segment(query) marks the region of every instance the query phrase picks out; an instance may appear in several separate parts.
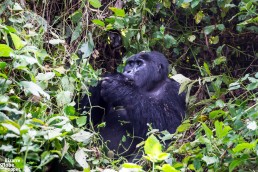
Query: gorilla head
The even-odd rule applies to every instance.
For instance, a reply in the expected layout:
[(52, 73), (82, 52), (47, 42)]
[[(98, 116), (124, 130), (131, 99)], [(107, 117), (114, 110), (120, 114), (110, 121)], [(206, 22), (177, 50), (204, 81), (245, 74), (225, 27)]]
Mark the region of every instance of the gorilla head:
[(146, 91), (153, 89), (157, 84), (162, 82), (167, 77), (168, 73), (168, 62), (164, 55), (158, 52), (149, 52), (147, 53), (143, 52), (133, 56), (127, 60), (126, 65), (124, 69), (123, 75), (129, 79), (130, 80), (134, 81), (134, 84), (139, 88)]

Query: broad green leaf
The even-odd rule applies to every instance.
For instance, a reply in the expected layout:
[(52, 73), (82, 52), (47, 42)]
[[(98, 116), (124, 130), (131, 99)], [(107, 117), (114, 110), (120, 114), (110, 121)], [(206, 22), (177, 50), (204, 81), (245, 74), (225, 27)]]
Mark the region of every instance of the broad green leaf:
[(229, 89), (228, 90), (230, 91), (238, 89), (241, 87), (239, 83), (238, 82), (234, 82), (234, 83), (229, 84)]
[(114, 12), (115, 16), (121, 17), (125, 17), (125, 13), (124, 9), (117, 8), (113, 7), (109, 7), (110, 10)]
[(219, 41), (219, 37), (217, 36), (211, 36), (209, 39), (209, 43), (212, 44), (217, 44)]
[(63, 106), (69, 104), (72, 100), (72, 96), (73, 96), (71, 92), (69, 91), (62, 91), (56, 95), (56, 99), (58, 106)]
[(231, 127), (225, 125), (223, 122), (215, 121), (216, 136), (221, 139), (226, 136), (231, 129)]
[(145, 153), (149, 155), (156, 156), (158, 156), (161, 152), (162, 154), (162, 146), (157, 138), (153, 135), (151, 135), (145, 142), (144, 149)]
[(190, 7), (190, 3), (189, 2), (185, 2), (181, 4), (181, 7), (185, 9), (186, 9)]
[(38, 73), (38, 75), (36, 77), (37, 80), (42, 81), (47, 81), (53, 78), (54, 78), (55, 74), (54, 72), (47, 72), (45, 73)]
[(44, 166), (53, 160), (53, 159), (58, 158), (58, 155), (54, 154), (51, 154), (50, 151), (44, 151), (41, 155), (41, 157), (40, 166)]
[(21, 169), (24, 168), (24, 159), (21, 157), (15, 157), (13, 163), (16, 165), (14, 166)]
[(93, 23), (102, 27), (106, 26), (104, 25), (106, 24), (102, 21), (97, 19), (95, 19), (91, 21), (93, 22)]
[(4, 44), (0, 44), (0, 57), (10, 57), (10, 54), (13, 53), (13, 49), (11, 49), (8, 45)]
[(210, 112), (209, 114), (209, 118), (212, 119), (216, 119), (224, 115), (225, 115), (225, 111), (224, 111), (220, 109), (219, 110), (215, 110)]
[(90, 32), (88, 35), (88, 41), (81, 46), (80, 51), (83, 53), (82, 58), (84, 58), (89, 57), (92, 53), (94, 48), (94, 44), (93, 40), (92, 35)]
[(176, 81), (181, 84), (186, 82), (190, 82), (191, 80), (183, 75), (181, 74), (176, 74), (171, 77), (171, 78), (175, 80)]
[(75, 159), (79, 165), (83, 168), (83, 172), (90, 172), (90, 167), (88, 163), (87, 164), (87, 159), (88, 155), (85, 153), (83, 149), (79, 148), (76, 152), (75, 155)]
[(159, 155), (158, 153), (157, 160), (162, 161), (167, 159), (170, 155), (169, 153), (160, 153)]
[(72, 135), (71, 138), (74, 140), (78, 142), (81, 142), (85, 144), (88, 144), (90, 140), (93, 135), (92, 133), (82, 130), (81, 130), (77, 133)]
[(165, 8), (170, 8), (171, 4), (171, 1), (169, 0), (163, 0), (163, 4)]
[(20, 49), (24, 47), (25, 46), (25, 42), (20, 39), (21, 38), (16, 35), (17, 34), (11, 33), (9, 33), (11, 37), (15, 47), (15, 49), (19, 50)]
[(81, 127), (85, 126), (87, 118), (85, 117), (87, 116), (82, 116), (76, 119), (76, 124), (79, 126), (77, 127)]
[(70, 16), (71, 19), (74, 24), (75, 24), (80, 22), (83, 15), (81, 10), (78, 10), (76, 11), (72, 14)]
[(16, 3), (15, 3), (12, 10), (17, 11), (22, 11), (23, 9), (20, 4)]
[(18, 135), (20, 135), (20, 130), (15, 126), (9, 123), (1, 123), (1, 125), (8, 129), (8, 130), (13, 132), (14, 133)]
[(218, 163), (219, 161), (220, 160), (216, 157), (203, 156), (202, 160), (206, 162), (207, 165), (214, 164), (214, 163)]
[(258, 80), (257, 82), (251, 83), (247, 85), (247, 90), (254, 90), (258, 88)]
[(60, 44), (64, 44), (65, 42), (65, 40), (57, 39), (51, 39), (51, 41), (50, 39), (48, 43), (54, 45)]
[(255, 75), (255, 79), (256, 77), (258, 80), (258, 71)]
[(53, 128), (55, 129), (47, 130), (47, 131), (45, 135), (44, 134), (44, 139), (48, 140), (52, 140), (56, 138), (61, 136), (62, 134), (62, 129), (58, 128)]
[(165, 46), (166, 48), (170, 48), (172, 46), (177, 44), (177, 42), (175, 38), (172, 36), (167, 34), (164, 36), (164, 40)]
[(245, 149), (252, 149), (256, 146), (255, 145), (254, 143), (240, 143), (242, 144), (238, 144), (235, 148), (231, 149), (235, 152), (239, 152)]
[(204, 32), (207, 36), (208, 35), (214, 31), (215, 30), (215, 26), (213, 25), (209, 26), (204, 27)]
[(211, 75), (210, 68), (209, 70), (209, 66), (205, 61), (203, 65), (204, 66), (205, 72), (209, 75)]
[(189, 123), (185, 123), (181, 124), (177, 129), (177, 132), (183, 132), (187, 130), (191, 127), (191, 124)]
[(231, 172), (238, 166), (244, 163), (242, 162), (244, 161), (248, 158), (246, 157), (242, 157), (244, 158), (236, 159), (235, 159), (230, 163), (229, 168), (229, 172)]
[(4, 69), (6, 66), (6, 62), (0, 62), (0, 69)]
[(198, 0), (193, 0), (191, 3), (191, 8), (194, 8), (202, 1)]
[(81, 36), (82, 30), (82, 24), (83, 23), (79, 22), (72, 34), (71, 41), (72, 42), (76, 40), (78, 37), (79, 39), (80, 34)]
[(101, 6), (101, 4), (99, 0), (89, 0), (90, 5), (91, 5), (95, 8), (100, 8)]
[(224, 24), (219, 24), (215, 26), (219, 29), (217, 30), (223, 31), (225, 28)]
[[(52, 126), (61, 126), (65, 124), (69, 121), (69, 118), (65, 116), (57, 116), (50, 118), (46, 123), (47, 125)], [(54, 122), (56, 123), (53, 123)]]
[(256, 121), (249, 121), (247, 124), (247, 128), (251, 130), (255, 130), (254, 131), (258, 128)]
[(0, 150), (7, 152), (10, 152), (8, 153), (16, 151), (17, 148), (15, 148), (11, 145), (6, 145), (2, 144), (0, 148)]
[(221, 64), (227, 62), (227, 60), (225, 56), (221, 56), (217, 58), (213, 61), (213, 66), (216, 66)]
[(200, 11), (195, 15), (194, 20), (195, 18), (195, 23), (198, 24), (200, 23), (204, 16), (202, 9), (201, 11)]
[(66, 106), (64, 109), (65, 114), (69, 116), (71, 116), (75, 114), (75, 112), (76, 112), (74, 107), (72, 106)]
[(190, 42), (194, 42), (194, 41), (196, 38), (196, 36), (194, 35), (190, 35), (188, 38), (189, 43)]
[(71, 77), (69, 77), (66, 75), (61, 79), (61, 83), (63, 90), (70, 91), (72, 94), (74, 92), (75, 88), (75, 79)]
[(179, 172), (179, 171), (175, 169), (175, 168), (168, 164), (164, 164), (161, 169), (162, 169), (163, 172)]
[(121, 166), (124, 168), (135, 169), (141, 169), (143, 168), (139, 165), (132, 163), (125, 163)]
[(209, 129), (205, 123), (202, 123), (202, 127), (204, 130), (208, 138), (211, 139), (211, 138), (213, 134), (211, 130)]
[(23, 85), (24, 89), (25, 92), (33, 94), (35, 96), (40, 97), (40, 95), (41, 95), (47, 98), (48, 99), (50, 99), (50, 95), (43, 91), (41, 87), (36, 84), (32, 82), (26, 81), (21, 81), (20, 83), (22, 87)]

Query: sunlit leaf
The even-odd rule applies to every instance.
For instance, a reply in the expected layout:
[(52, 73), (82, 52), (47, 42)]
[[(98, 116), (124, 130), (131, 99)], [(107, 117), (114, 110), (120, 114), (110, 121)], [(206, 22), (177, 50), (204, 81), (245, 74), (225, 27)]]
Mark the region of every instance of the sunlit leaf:
[(79, 127), (85, 126), (87, 118), (85, 117), (87, 116), (82, 116), (76, 119), (76, 123), (78, 126)]
[(80, 51), (83, 53), (82, 58), (84, 58), (89, 57), (92, 53), (94, 48), (94, 44), (93, 40), (92, 35), (90, 32), (88, 35), (88, 41), (81, 46)]
[(89, 3), (95, 8), (100, 8), (101, 6), (101, 4), (99, 0), (89, 0)]
[(235, 152), (239, 152), (245, 149), (252, 149), (256, 146), (255, 145), (254, 143), (242, 143), (238, 144), (235, 148), (231, 149)]
[(206, 162), (207, 165), (214, 164), (214, 163), (218, 163), (219, 161), (220, 160), (216, 157), (203, 156), (202, 160)]
[(117, 8), (113, 7), (109, 7), (109, 9), (115, 13), (115, 16), (121, 17), (125, 17), (125, 13), (124, 9)]
[(211, 36), (209, 39), (209, 43), (212, 44), (217, 44), (219, 41), (219, 37), (217, 36)]
[(215, 121), (216, 136), (221, 139), (227, 135), (230, 130), (231, 130), (233, 129), (229, 126), (226, 126), (223, 122)]
[(53, 78), (54, 78), (55, 74), (56, 73), (51, 72), (48, 72), (44, 73), (38, 73), (38, 75), (36, 77), (37, 80), (42, 81), (47, 81)]
[(195, 18), (195, 23), (198, 24), (200, 23), (204, 16), (203, 11), (200, 11), (195, 15), (194, 20)]
[(230, 172), (234, 171), (235, 168), (240, 165), (243, 164), (243, 160), (244, 161), (248, 158), (246, 157), (242, 157), (244, 158), (235, 159), (230, 163), (229, 168), (229, 172)]
[(187, 130), (191, 127), (191, 124), (189, 123), (184, 123), (180, 125), (177, 129), (178, 132), (183, 132)]
[(63, 106), (69, 104), (72, 100), (72, 93), (69, 91), (63, 91), (59, 92), (56, 96), (56, 99), (58, 106)]
[(82, 130), (81, 130), (77, 133), (72, 135), (71, 138), (76, 141), (79, 142), (81, 142), (85, 144), (89, 143), (90, 140), (93, 134), (89, 132)]
[(79, 148), (76, 152), (75, 155), (75, 159), (80, 166), (83, 167), (84, 171), (83, 169), (84, 172), (89, 171), (90, 168), (87, 162), (87, 155), (84, 151), (84, 150)]
[(65, 40), (57, 39), (52, 39), (47, 42), (50, 44), (55, 45), (60, 44), (64, 44), (65, 42)]
[(41, 87), (36, 84), (32, 82), (26, 81), (21, 81), (20, 83), (22, 87), (23, 85), (25, 92), (27, 92), (39, 97), (41, 96), (39, 95), (41, 95), (47, 98), (48, 99), (50, 99), (50, 95), (43, 91)]
[(250, 121), (249, 123), (248, 121), (247, 127), (248, 129), (253, 130), (255, 131), (258, 127), (256, 121)]
[(0, 57), (10, 57), (10, 54), (13, 53), (13, 49), (11, 49), (8, 45), (4, 44), (0, 44)]
[(1, 123), (1, 125), (8, 129), (8, 130), (13, 132), (18, 135), (20, 135), (20, 130), (15, 126), (9, 123)]
[(179, 172), (179, 171), (175, 169), (175, 168), (168, 164), (164, 164), (162, 167), (162, 171), (165, 172)]
[(97, 25), (104, 27), (105, 25), (106, 24), (102, 21), (97, 19), (93, 19), (92, 22)]
[(26, 43), (20, 39), (20, 37), (13, 33), (9, 33), (11, 37), (15, 47), (15, 49), (19, 50), (20, 49), (24, 47)]
[(188, 39), (190, 42), (194, 42), (194, 41), (196, 38), (196, 36), (194, 35), (190, 35), (188, 38)]
[(209, 129), (205, 123), (202, 123), (202, 127), (204, 130), (208, 138), (209, 138), (210, 140), (213, 135), (212, 131)]
[(6, 67), (6, 63), (4, 62), (0, 62), (0, 69), (4, 69)]
[(154, 156), (159, 154), (162, 153), (162, 146), (157, 138), (153, 135), (149, 136), (151, 137), (147, 137), (149, 138), (145, 141), (144, 150), (146, 154), (152, 155)]

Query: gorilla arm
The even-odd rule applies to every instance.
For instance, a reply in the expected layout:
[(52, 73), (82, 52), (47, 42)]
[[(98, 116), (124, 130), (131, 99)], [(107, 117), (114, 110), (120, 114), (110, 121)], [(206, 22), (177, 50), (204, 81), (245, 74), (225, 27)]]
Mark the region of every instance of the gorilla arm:
[(179, 85), (178, 83), (172, 80), (168, 79), (154, 92), (144, 92), (136, 87), (121, 74), (117, 74), (116, 76), (110, 77), (104, 79), (102, 85), (101, 94), (106, 102), (110, 102), (114, 106), (123, 106), (126, 110), (126, 116), (129, 120), (133, 126), (134, 132), (136, 136), (145, 137), (148, 130), (147, 123), (152, 124), (152, 127), (161, 130), (167, 129), (169, 132), (173, 133), (180, 124), (185, 113), (184, 95), (178, 95)]

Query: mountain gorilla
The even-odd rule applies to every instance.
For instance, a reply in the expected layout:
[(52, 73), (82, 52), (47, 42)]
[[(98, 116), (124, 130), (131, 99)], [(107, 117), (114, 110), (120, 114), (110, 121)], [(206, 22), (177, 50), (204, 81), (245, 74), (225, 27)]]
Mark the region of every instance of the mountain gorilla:
[[(95, 87), (90, 87), (91, 97), (85, 96), (81, 102), (81, 106), (88, 108), (91, 103), (91, 118), (94, 124), (105, 122), (106, 126), (100, 129), (100, 134), (107, 143), (108, 148), (118, 154), (129, 157), (136, 149), (136, 145), (146, 138), (146, 134), (148, 130), (148, 124), (150, 124), (153, 128), (161, 130), (167, 130), (172, 134), (180, 124), (185, 114), (185, 93), (178, 95), (179, 89), (179, 84), (175, 81), (168, 78), (168, 62), (164, 55), (158, 52), (152, 51), (154, 52), (143, 52), (130, 57), (127, 61), (123, 73), (112, 74), (106, 75), (102, 81)], [(99, 106), (103, 107), (102, 110)]]

